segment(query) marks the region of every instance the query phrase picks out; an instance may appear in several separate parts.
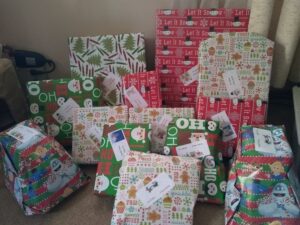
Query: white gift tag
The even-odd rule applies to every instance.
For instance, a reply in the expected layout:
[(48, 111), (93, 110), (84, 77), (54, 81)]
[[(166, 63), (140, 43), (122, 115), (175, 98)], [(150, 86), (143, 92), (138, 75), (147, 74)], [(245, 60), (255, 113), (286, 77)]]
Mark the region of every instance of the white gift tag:
[(211, 117), (212, 120), (220, 122), (220, 128), (223, 132), (222, 140), (225, 142), (235, 139), (237, 136), (237, 135), (225, 111), (223, 111), (219, 113), (212, 116)]
[(130, 150), (127, 140), (124, 134), (123, 130), (119, 129), (112, 132), (108, 133), (108, 137), (111, 143), (113, 151), (115, 155), (117, 161), (121, 161)]
[(116, 89), (116, 88), (119, 83), (121, 83), (121, 79), (116, 75), (112, 73), (109, 73), (108, 76), (106, 76), (103, 82), (103, 86), (105, 87), (105, 91), (108, 92), (112, 91), (112, 90)]
[(70, 122), (72, 121), (72, 112), (73, 108), (79, 108), (80, 106), (71, 98), (70, 98), (65, 102), (64, 102), (58, 110), (53, 114), (53, 118), (60, 124), (62, 124), (67, 121)]
[(41, 133), (36, 130), (26, 126), (20, 125), (19, 125), (14, 128), (10, 130), (7, 132), (6, 133), (12, 137), (23, 143), (25, 143), (35, 136), (41, 135)]
[(210, 152), (208, 144), (206, 140), (205, 139), (201, 139), (198, 141), (176, 147), (176, 151), (178, 156), (189, 157), (193, 157), (198, 158), (210, 155)]
[(135, 87), (136, 86), (132, 86), (125, 90), (125, 97), (127, 98), (134, 108), (145, 108), (149, 105), (147, 103), (142, 96)]
[(228, 70), (230, 71), (225, 71), (223, 77), (225, 84), (227, 90), (230, 98), (242, 98), (243, 96), (243, 92), (242, 88), (237, 71), (235, 70)]
[(87, 137), (91, 139), (94, 144), (98, 147), (101, 143), (101, 141), (103, 133), (103, 129), (96, 126), (94, 126), (90, 127), (90, 128), (86, 130), (86, 133), (85, 131)]
[(171, 116), (167, 114), (163, 115), (160, 119), (158, 123), (159, 126), (163, 127), (167, 127), (172, 120), (173, 120), (172, 116)]
[(137, 193), (137, 199), (141, 201), (144, 208), (148, 208), (150, 206), (165, 195), (170, 191), (171, 191), (175, 184), (174, 182), (167, 173), (161, 173), (154, 179), (145, 186), (138, 190)]
[(198, 65), (196, 65), (180, 76), (180, 79), (184, 85), (184, 86), (188, 86), (189, 85), (198, 79), (199, 73), (199, 69)]
[(258, 151), (265, 153), (267, 153), (276, 154), (276, 150), (274, 144), (271, 131), (263, 129), (255, 128), (253, 128), (254, 137), (255, 145), (255, 150)]

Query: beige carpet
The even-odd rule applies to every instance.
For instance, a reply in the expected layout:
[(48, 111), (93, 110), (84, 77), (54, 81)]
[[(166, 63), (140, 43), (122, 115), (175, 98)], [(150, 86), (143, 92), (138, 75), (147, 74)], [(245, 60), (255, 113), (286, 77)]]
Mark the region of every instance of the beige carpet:
[[(110, 197), (100, 197), (93, 194), (93, 188), (96, 166), (86, 166), (81, 168), (92, 177), (92, 181), (82, 189), (72, 195), (67, 199), (57, 206), (48, 214), (35, 216), (24, 216), (23, 212), (19, 207), (13, 197), (3, 184), (3, 172), (1, 163), (0, 166), (0, 224), (3, 225), (109, 225), (111, 220), (114, 198)], [(194, 225), (220, 225), (224, 224), (224, 207), (213, 205), (197, 203), (194, 212)]]

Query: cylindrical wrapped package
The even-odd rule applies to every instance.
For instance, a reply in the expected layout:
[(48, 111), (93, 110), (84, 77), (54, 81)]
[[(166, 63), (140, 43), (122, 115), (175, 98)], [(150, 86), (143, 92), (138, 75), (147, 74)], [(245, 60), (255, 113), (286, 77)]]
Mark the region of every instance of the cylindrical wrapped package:
[(280, 17), (276, 35), (275, 39), (276, 45), (274, 56), (273, 73), (271, 81), (271, 85), (276, 88), (280, 88), (284, 87), (285, 83), (286, 82), (298, 43), (300, 32), (300, 25), (299, 27), (300, 19), (299, 9), (300, 7), (300, 0), (290, 0), (288, 1), (284, 1)]

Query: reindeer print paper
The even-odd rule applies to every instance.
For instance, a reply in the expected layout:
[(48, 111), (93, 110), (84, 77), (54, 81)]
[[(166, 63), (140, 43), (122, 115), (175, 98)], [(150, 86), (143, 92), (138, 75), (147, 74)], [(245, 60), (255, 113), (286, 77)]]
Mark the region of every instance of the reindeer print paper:
[(129, 34), (107, 35), (84, 37), (69, 37), (70, 63), (70, 69), (73, 77), (79, 77), (83, 76), (94, 77), (101, 77), (103, 80), (104, 97), (110, 104), (117, 105), (122, 103), (121, 89), (122, 87), (120, 78), (126, 74), (142, 72), (146, 70), (145, 55), (145, 46), (143, 33), (130, 33)]
[(77, 77), (79, 78), (66, 78), (54, 80), (34, 81), (27, 82), (28, 100), (29, 100), (30, 116), (34, 122), (44, 127), (49, 135), (54, 136), (61, 144), (69, 146), (71, 145), (72, 133), (72, 109), (78, 107), (90, 107), (102, 105), (103, 99), (103, 94), (100, 83), (101, 83), (99, 78)]
[(189, 9), (181, 10), (157, 10), (156, 33), (156, 64), (161, 80), (161, 86), (164, 106), (173, 107), (194, 107), (196, 102), (198, 73), (197, 69), (198, 59), (198, 49), (200, 42), (210, 37), (214, 37), (218, 32), (246, 32), (248, 28), (249, 16), (251, 12), (247, 9)]
[(96, 164), (98, 160), (101, 143), (103, 128), (105, 124), (111, 124), (119, 122), (124, 123), (128, 122), (128, 110), (127, 106), (117, 106), (113, 107), (99, 107), (81, 108), (77, 108), (73, 110), (73, 124), (72, 147), (72, 155), (74, 159), (77, 163), (88, 164)]
[[(199, 161), (197, 159), (175, 156), (171, 157), (154, 154), (149, 154), (131, 151), (124, 159), (120, 171), (120, 180), (114, 206), (111, 225), (122, 225), (129, 224), (133, 225), (150, 224), (160, 224), (169, 225), (178, 224), (193, 225), (193, 210), (197, 197), (199, 189), (199, 173), (201, 170)], [(143, 203), (151, 192), (160, 192), (162, 186), (169, 191), (155, 196), (156, 201), (152, 202), (149, 206)], [(163, 176), (167, 176), (168, 179), (159, 179)]]

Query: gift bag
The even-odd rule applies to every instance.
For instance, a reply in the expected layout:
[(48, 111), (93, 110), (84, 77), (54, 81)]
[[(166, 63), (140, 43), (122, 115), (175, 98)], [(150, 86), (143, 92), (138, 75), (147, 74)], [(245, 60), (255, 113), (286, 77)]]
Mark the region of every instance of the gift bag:
[(100, 88), (100, 78), (86, 78), (66, 78), (54, 80), (35, 81), (31, 81), (27, 83), (28, 98), (30, 106), (30, 116), (34, 122), (43, 127), (49, 135), (54, 136), (62, 145), (70, 146), (72, 137), (72, 109), (78, 107), (87, 107), (100, 106), (102, 103), (102, 91)]
[(119, 122), (124, 123), (128, 122), (128, 110), (127, 106), (116, 106), (114, 107), (99, 107), (81, 108), (77, 108), (73, 109), (73, 124), (72, 147), (72, 155), (74, 159), (77, 163), (88, 164), (96, 164), (98, 161), (103, 129), (104, 124), (110, 124)]
[(250, 10), (246, 9), (186, 9), (184, 10), (158, 10), (156, 24), (156, 67), (159, 73), (161, 81), (161, 87), (164, 105), (170, 107), (195, 107), (196, 101), (198, 73), (198, 49), (200, 42), (210, 37), (215, 37), (216, 33), (223, 32), (246, 32), (248, 28)]
[(180, 224), (193, 225), (193, 210), (197, 197), (199, 189), (199, 177), (200, 165), (197, 159), (175, 156), (171, 157), (154, 154), (148, 154), (132, 151), (124, 158), (120, 172), (120, 180), (114, 206), (111, 225), (117, 225), (134, 224), (138, 225), (143, 224), (162, 224), (167, 225)]
[(0, 146), (4, 169), (4, 176), (5, 184), (8, 189), (14, 196), (22, 209), (26, 215), (42, 214), (47, 212), (52, 208), (89, 181), (89, 178), (81, 172), (77, 165), (73, 163), (72, 159), (62, 146), (51, 137), (46, 135), (40, 128), (31, 121), (25, 121), (18, 124), (12, 128), (0, 134)]
[(150, 146), (149, 134), (150, 128), (149, 124), (129, 124), (118, 123), (114, 124), (109, 124), (104, 125), (103, 134), (100, 149), (100, 154), (98, 158), (98, 162), (95, 185), (94, 190), (96, 194), (110, 195), (114, 196), (116, 195), (119, 179), (119, 170), (121, 166), (123, 159), (128, 152), (131, 151), (149, 152)]

